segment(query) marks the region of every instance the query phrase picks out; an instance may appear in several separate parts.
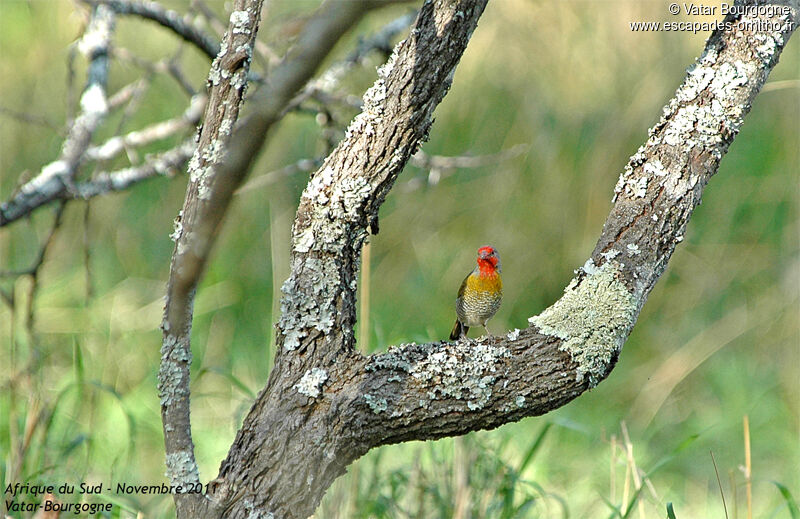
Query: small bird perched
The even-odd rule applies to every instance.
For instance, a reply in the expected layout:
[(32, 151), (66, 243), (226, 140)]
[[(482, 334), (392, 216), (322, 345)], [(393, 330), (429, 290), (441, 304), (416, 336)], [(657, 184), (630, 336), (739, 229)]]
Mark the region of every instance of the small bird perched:
[(469, 327), (483, 326), (487, 334), (491, 335), (486, 327), (487, 321), (495, 315), (501, 303), (502, 297), (502, 286), (500, 260), (497, 252), (492, 246), (485, 246), (478, 249), (477, 265), (471, 273), (464, 279), (458, 292), (456, 303), (457, 318), (450, 336), (450, 340), (456, 340), (467, 335)]

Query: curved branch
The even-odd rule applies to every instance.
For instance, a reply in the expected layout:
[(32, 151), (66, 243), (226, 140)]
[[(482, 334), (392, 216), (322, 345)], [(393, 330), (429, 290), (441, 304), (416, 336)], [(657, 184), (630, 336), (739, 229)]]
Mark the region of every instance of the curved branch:
[(205, 54), (208, 58), (213, 60), (218, 54), (220, 46), (212, 37), (193, 25), (188, 17), (183, 17), (175, 11), (167, 9), (155, 2), (147, 0), (83, 0), (88, 3), (96, 5), (103, 4), (110, 6), (115, 12), (121, 15), (135, 15), (155, 22), (172, 31), (186, 41), (193, 44)]
[(266, 388), (258, 397), (219, 472), (217, 500), (229, 502), (226, 517), (246, 517), (252, 512), (291, 518), (311, 515), (328, 486), (351, 462), (375, 446), (404, 441), (438, 438), (496, 426), (561, 407), (609, 375), (648, 295), (664, 269), (702, 193), (796, 25), (799, 2), (792, 0), (783, 11), (750, 9), (740, 18), (729, 16), (708, 41), (705, 50), (667, 106), (660, 122), (651, 130), (647, 143), (633, 156), (617, 184), (615, 203), (592, 255), (556, 303), (530, 321), (533, 326), (498, 337), (418, 345), (408, 343), (366, 359), (354, 350), (355, 294), (360, 251), (369, 230), (377, 231), (377, 210), (400, 171), (429, 128), (433, 109), (446, 91), (455, 66), (486, 2), (443, 0), (425, 3), (410, 37), (398, 45), (364, 100), (365, 111), (354, 120), (345, 139), (312, 177), (301, 199), (293, 229), (291, 276), (283, 286), (278, 354)]
[(796, 25), (798, 9), (796, 3), (779, 16), (747, 14), (740, 20), (728, 16), (731, 29), (714, 33), (655, 127), (650, 130), (648, 142), (631, 158), (615, 189), (616, 201), (592, 255), (565, 290), (565, 295), (546, 311), (529, 319), (533, 327), (490, 340), (403, 346), (391, 352), (370, 357), (364, 365), (353, 368), (359, 375), (349, 375), (358, 385), (362, 401), (352, 400), (354, 419), (364, 425), (359, 439), (377, 445), (413, 439), (429, 439), (497, 426), (526, 416), (541, 415), (564, 404), (607, 377), (649, 293), (662, 273), (676, 245), (682, 241), (685, 228), (703, 190), (738, 131), (745, 116)]
[(334, 391), (332, 405), (352, 412), (352, 416), (339, 419), (360, 424), (354, 442), (367, 442), (370, 446), (462, 434), (472, 430), (491, 428), (528, 416), (540, 415), (565, 404), (609, 375), (648, 295), (663, 272), (676, 245), (681, 242), (692, 211), (700, 203), (701, 194), (734, 139), (752, 103), (797, 25), (798, 2), (773, 15), (752, 9), (739, 19), (731, 16), (725, 19), (729, 29), (717, 31), (709, 38), (705, 50), (665, 108), (661, 120), (650, 130), (647, 142), (632, 156), (615, 189), (615, 202), (594, 251), (566, 289), (563, 297), (539, 315), (530, 318), (531, 328), (482, 341), (406, 345), (372, 357), (348, 369), (345, 377), (358, 387), (356, 392)]

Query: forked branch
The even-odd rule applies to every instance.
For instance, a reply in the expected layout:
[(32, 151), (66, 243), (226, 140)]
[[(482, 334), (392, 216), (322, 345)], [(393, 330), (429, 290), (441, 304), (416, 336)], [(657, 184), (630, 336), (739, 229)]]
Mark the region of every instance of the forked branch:
[(348, 464), (375, 446), (404, 441), (439, 438), (497, 426), (558, 408), (608, 377), (646, 299), (684, 234), (689, 218), (796, 25), (798, 1), (786, 2), (781, 9), (753, 9), (757, 2), (741, 2), (750, 8), (740, 17), (728, 16), (721, 30), (714, 32), (641, 149), (631, 158), (615, 189), (615, 202), (594, 251), (555, 304), (530, 320), (531, 327), (484, 340), (402, 345), (366, 358), (353, 349), (356, 284), (361, 248), (369, 231), (377, 232), (377, 210), (413, 151), (427, 134), (433, 110), (446, 91), (455, 66), (484, 7), (484, 1), (442, 1), (425, 3), (409, 38), (399, 44), (364, 99), (364, 112), (352, 122), (346, 137), (312, 177), (301, 199), (293, 229), (291, 275), (284, 285), (275, 367), (222, 465), (212, 500), (225, 506), (224, 517), (306, 517), (312, 513), (326, 489)]
[[(244, 93), (263, 0), (236, 0), (228, 28), (208, 77), (210, 88), (203, 125), (197, 148), (189, 164), (190, 180), (183, 208), (176, 221), (173, 236), (176, 243), (171, 262), (163, 324), (162, 358), (159, 373), (159, 389), (166, 448), (167, 473), (172, 484), (186, 488), (199, 482), (192, 439), (189, 412), (189, 367), (191, 363), (190, 337), (195, 292), (233, 194), (246, 176), (272, 125), (280, 119), (287, 104), (310, 78), (337, 40), (372, 7), (380, 6), (381, 2), (328, 2), (309, 20), (298, 41), (281, 64), (271, 72), (269, 82), (250, 99), (256, 111), (240, 125), (236, 125)], [(211, 503), (198, 494), (175, 494), (178, 517), (201, 517), (206, 513), (217, 513), (216, 503)]]

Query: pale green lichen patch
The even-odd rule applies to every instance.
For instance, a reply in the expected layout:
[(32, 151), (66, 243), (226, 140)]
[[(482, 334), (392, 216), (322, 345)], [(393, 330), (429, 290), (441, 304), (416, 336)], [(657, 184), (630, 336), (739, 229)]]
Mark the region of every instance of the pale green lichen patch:
[(368, 137), (374, 136), (376, 125), (382, 122), (384, 113), (384, 106), (387, 95), (387, 83), (394, 67), (398, 54), (404, 45), (404, 40), (396, 45), (392, 54), (387, 62), (378, 69), (378, 77), (372, 86), (365, 93), (363, 97), (363, 111), (357, 115), (348, 127), (345, 134), (345, 140), (357, 139), (364, 135)]
[(578, 365), (576, 377), (579, 382), (588, 376), (590, 387), (595, 386), (605, 374), (612, 359), (619, 351), (635, 321), (637, 303), (634, 297), (619, 279), (620, 267), (616, 261), (609, 261), (592, 271), (580, 280), (574, 279), (566, 289), (563, 297), (539, 315), (529, 318), (529, 322), (538, 327), (542, 333), (562, 338), (561, 350), (567, 352)]
[(161, 406), (168, 406), (182, 398), (188, 398), (188, 385), (184, 380), (184, 370), (191, 364), (192, 358), (191, 350), (186, 345), (178, 344), (179, 338), (172, 334), (167, 334), (163, 341), (161, 351), (161, 359), (158, 378), (159, 380), (158, 387)]
[(195, 483), (199, 481), (198, 469), (192, 454), (187, 451), (177, 451), (167, 455), (165, 460), (166, 466), (166, 471), (165, 475), (173, 486), (183, 486), (185, 489), (189, 483)]
[(386, 399), (382, 397), (376, 397), (370, 394), (365, 394), (364, 399), (374, 414), (378, 414), (386, 411), (388, 407), (388, 403)]
[(330, 332), (334, 323), (334, 308), (330, 296), (335, 287), (331, 286), (338, 278), (339, 274), (334, 260), (330, 258), (319, 259), (313, 258), (307, 258), (304, 264), (304, 271), (303, 282), (299, 282), (297, 277), (292, 276), (282, 285), (281, 316), (278, 325), (285, 337), (283, 346), (288, 350), (294, 350), (299, 347), (302, 339), (307, 336), (309, 328), (315, 328), (324, 334)]
[(301, 379), (294, 387), (300, 393), (315, 399), (319, 397), (322, 393), (322, 386), (328, 379), (328, 373), (323, 369), (317, 368), (313, 368), (306, 371)]
[(627, 178), (624, 184), (624, 190), (626, 195), (631, 198), (642, 198), (646, 196), (648, 180), (648, 177), (640, 177), (636, 178)]
[(645, 173), (654, 175), (660, 177), (665, 177), (668, 173), (661, 161), (658, 159), (653, 159), (643, 165), (643, 170)]
[(249, 32), (250, 30), (249, 26), (250, 22), (250, 14), (246, 11), (233, 11), (230, 16), (230, 23), (233, 27), (232, 32), (235, 34), (244, 34)]
[(181, 209), (178, 215), (174, 220), (173, 231), (169, 236), (172, 241), (177, 243), (182, 234), (183, 230), (182, 219), (183, 214), (183, 210)]
[(465, 401), (468, 410), (477, 410), (485, 406), (492, 394), (492, 387), (497, 379), (497, 373), (504, 359), (511, 356), (507, 349), (470, 340), (451, 343), (417, 344), (411, 343), (391, 348), (388, 352), (372, 356), (365, 369), (369, 371), (389, 370), (396, 372), (387, 379), (401, 381), (410, 376), (409, 383), (415, 381), (423, 386), (421, 392), (424, 396), (418, 400), (420, 408), (428, 408), (431, 401), (442, 399), (453, 399)]
[(482, 344), (477, 344), (471, 341), (461, 341), (454, 343), (433, 345), (428, 355), (414, 363), (410, 371), (411, 376), (429, 386), (428, 397), (432, 400), (439, 398), (451, 398), (465, 401), (469, 410), (482, 409), (492, 396), (492, 387), (497, 378), (496, 372), (503, 359), (511, 356), (506, 348)]
[(612, 260), (620, 254), (620, 251), (615, 249), (611, 249), (606, 252), (599, 254), (604, 258), (605, 258), (607, 262)]
[(756, 52), (758, 52), (762, 59), (770, 59), (775, 53), (778, 45), (775, 39), (770, 36), (761, 34), (757, 34), (753, 36), (757, 40), (761, 42), (756, 48)]
[(370, 358), (370, 362), (365, 367), (366, 371), (375, 371), (385, 369), (396, 371), (400, 371), (408, 373), (413, 369), (413, 362), (404, 354), (407, 349), (418, 349), (422, 346), (414, 343), (410, 343), (391, 347), (387, 352), (374, 355)]

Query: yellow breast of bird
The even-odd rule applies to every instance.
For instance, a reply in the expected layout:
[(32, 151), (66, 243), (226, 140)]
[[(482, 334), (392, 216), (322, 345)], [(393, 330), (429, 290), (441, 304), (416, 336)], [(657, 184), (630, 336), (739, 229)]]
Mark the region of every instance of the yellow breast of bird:
[(496, 274), (484, 275), (472, 275), (467, 278), (467, 282), (466, 291), (475, 293), (477, 294), (482, 292), (492, 296), (502, 294), (502, 281), (500, 275), (495, 273)]
[(500, 305), (502, 298), (502, 280), (497, 273), (481, 276), (474, 273), (466, 278), (459, 293), (456, 306), (456, 312), (461, 323), (467, 326), (483, 326), (496, 312)]

